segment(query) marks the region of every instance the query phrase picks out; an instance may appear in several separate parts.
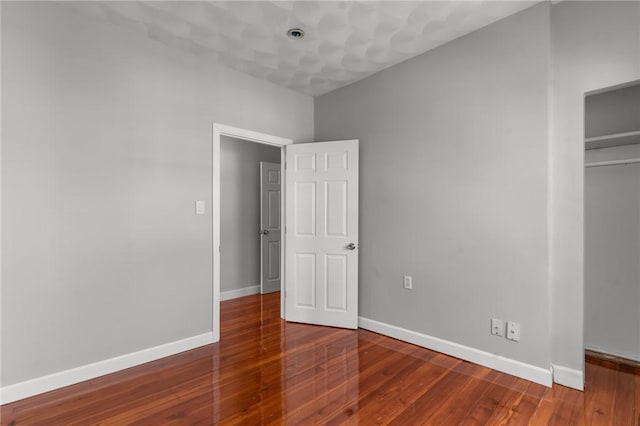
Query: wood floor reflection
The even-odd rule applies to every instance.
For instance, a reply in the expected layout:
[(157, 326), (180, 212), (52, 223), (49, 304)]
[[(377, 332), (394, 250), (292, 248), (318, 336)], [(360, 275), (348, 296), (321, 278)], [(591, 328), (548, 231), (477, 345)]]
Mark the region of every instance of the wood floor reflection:
[(2, 425), (163, 425), (167, 424), (196, 425), (227, 424), (249, 425), (270, 424), (308, 424), (485, 425), (640, 425), (640, 376), (637, 369), (587, 357), (587, 390), (583, 393), (560, 386), (548, 388), (460, 360), (363, 330), (344, 330), (283, 322), (279, 315), (279, 297), (278, 293), (265, 296), (250, 296), (222, 303), (221, 342), (1, 407)]

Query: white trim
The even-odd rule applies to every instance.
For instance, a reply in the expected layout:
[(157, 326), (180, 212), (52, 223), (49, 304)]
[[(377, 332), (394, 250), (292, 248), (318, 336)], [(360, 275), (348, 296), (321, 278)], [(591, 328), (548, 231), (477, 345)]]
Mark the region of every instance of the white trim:
[(583, 372), (579, 370), (557, 365), (552, 364), (553, 376), (553, 381), (558, 384), (582, 391), (584, 390), (584, 381)]
[(221, 301), (229, 300), (250, 295), (259, 294), (260, 292), (260, 284), (255, 286), (250, 286), (238, 289), (230, 290), (222, 292), (221, 291), (220, 298)]
[(388, 324), (362, 317), (359, 317), (359, 327), (436, 351), (522, 378), (548, 387), (552, 387), (552, 370), (528, 364), (515, 360), (456, 343)]
[[(220, 217), (220, 140), (223, 135), (238, 139), (276, 146), (282, 148), (292, 143), (293, 140), (238, 128), (217, 123), (213, 123), (212, 150), (212, 206), (213, 275), (213, 323), (212, 327), (214, 342), (219, 342), (220, 336)], [(285, 230), (285, 197), (281, 196), (281, 229)], [(285, 241), (282, 237), (281, 252), (281, 271), (285, 271)], [(281, 316), (284, 317), (284, 292), (281, 292)], [(285, 160), (284, 149), (281, 149), (281, 165), (285, 167)], [(285, 288), (285, 277), (282, 276), (281, 287)], [(282, 179), (282, 195), (285, 190), (285, 183)]]
[(612, 139), (616, 139), (623, 138), (631, 136), (640, 136), (640, 131), (632, 131), (628, 132), (624, 132), (595, 137), (587, 138), (585, 138), (585, 143), (591, 142), (604, 141)]
[(218, 123), (213, 123), (214, 129), (218, 130), (219, 134), (239, 139), (265, 144), (273, 145), (279, 147), (293, 143), (291, 139), (283, 138), (267, 134), (225, 125)]
[(614, 165), (624, 165), (631, 164), (640, 163), (640, 158), (631, 158), (629, 159), (615, 160), (585, 163), (585, 167), (589, 168), (592, 167), (596, 167)]
[(202, 346), (213, 343), (213, 333), (209, 332), (199, 335), (149, 348), (86, 365), (6, 386), (0, 389), (0, 404), (5, 404), (84, 381), (142, 364)]
[(640, 84), (640, 79), (632, 81), (607, 87), (589, 91), (585, 93), (585, 97), (609, 92), (635, 86)]

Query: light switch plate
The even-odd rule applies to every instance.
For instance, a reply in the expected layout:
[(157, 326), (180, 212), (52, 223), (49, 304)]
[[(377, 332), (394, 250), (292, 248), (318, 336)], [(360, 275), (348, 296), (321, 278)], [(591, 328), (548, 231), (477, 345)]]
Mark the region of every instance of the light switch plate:
[(205, 201), (197, 201), (195, 202), (196, 206), (196, 214), (199, 215), (204, 215), (205, 213)]
[(404, 289), (412, 290), (412, 276), (404, 275), (403, 276), (403, 285)]

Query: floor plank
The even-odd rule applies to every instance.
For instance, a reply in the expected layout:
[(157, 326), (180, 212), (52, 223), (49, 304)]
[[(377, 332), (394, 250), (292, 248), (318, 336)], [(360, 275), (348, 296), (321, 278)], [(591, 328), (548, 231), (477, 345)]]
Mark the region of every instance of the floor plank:
[(640, 425), (640, 369), (589, 354), (586, 358), (586, 391), (580, 392), (561, 386), (548, 388), (486, 368), (364, 330), (347, 330), (283, 322), (281, 318), (279, 294), (257, 295), (221, 302), (221, 342), (2, 406), (0, 410), (0, 425), (135, 425), (288, 424), (507, 425)]

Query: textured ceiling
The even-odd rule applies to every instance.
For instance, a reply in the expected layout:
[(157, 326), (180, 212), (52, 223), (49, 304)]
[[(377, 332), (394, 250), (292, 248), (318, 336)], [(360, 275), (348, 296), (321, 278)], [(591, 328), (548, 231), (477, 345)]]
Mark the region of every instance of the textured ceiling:
[[(224, 65), (297, 91), (316, 96), (349, 84), (390, 66), (403, 61), (528, 7), (538, 1), (475, 1), (384, 1), (380, 2), (358, 1), (210, 1), (202, 2), (180, 1), (140, 1), (87, 2), (77, 6), (89, 9), (115, 24), (134, 28), (156, 41), (201, 55), (210, 55)], [(306, 34), (302, 40), (291, 40), (285, 34), (290, 27), (301, 27)]]

